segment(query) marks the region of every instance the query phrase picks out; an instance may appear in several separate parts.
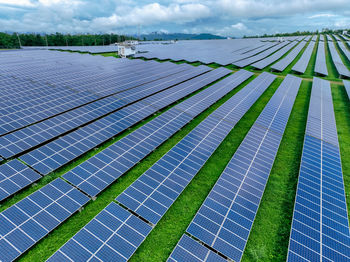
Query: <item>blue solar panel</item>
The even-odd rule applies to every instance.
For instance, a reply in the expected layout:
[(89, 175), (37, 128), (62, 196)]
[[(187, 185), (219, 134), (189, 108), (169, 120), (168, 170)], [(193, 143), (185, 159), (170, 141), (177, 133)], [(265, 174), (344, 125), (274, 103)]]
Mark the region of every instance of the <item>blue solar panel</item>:
[(252, 66), (259, 69), (262, 69), (266, 67), (276, 61), (293, 48), (299, 43), (297, 42), (290, 42), (290, 43), (271, 55), (262, 60), (259, 61), (251, 65)]
[(50, 232), (90, 200), (89, 198), (67, 183), (60, 179), (57, 179), (0, 213), (0, 261), (13, 261)]
[[(187, 232), (223, 255), (235, 261), (240, 261), (262, 197), (281, 140), (302, 79), (288, 75), (273, 96), (260, 115), (221, 175), (188, 228)], [(193, 251), (195, 255), (197, 251)]]
[(0, 154), (6, 158), (12, 157), (25, 151), (33, 147), (37, 146), (55, 138), (63, 134), (104, 116), (132, 103), (139, 100), (196, 76), (200, 73), (203, 73), (203, 68), (193, 68), (189, 69), (184, 72), (179, 69), (180, 72), (175, 72), (169, 76), (163, 78), (125, 91), (115, 96), (111, 96), (67, 112), (17, 131), (4, 136), (0, 137)]
[(335, 66), (340, 77), (350, 77), (350, 73), (349, 69), (345, 66), (335, 46), (336, 44), (336, 42), (330, 42), (329, 40), (328, 45), (333, 63)]
[(282, 72), (282, 71), (286, 69), (289, 64), (293, 62), (293, 61), (296, 57), (301, 51), (305, 46), (308, 43), (305, 41), (301, 41), (288, 55), (273, 65), (272, 64), (271, 69)]
[(270, 47), (266, 50), (255, 55), (239, 61), (233, 62), (233, 64), (241, 68), (249, 65), (265, 58), (266, 57), (267, 57), (278, 50), (290, 43), (286, 41), (286, 42), (279, 43), (272, 45), (274, 46), (268, 46)]
[[(287, 261), (350, 261), (350, 233), (344, 186), (341, 163), (332, 99), (330, 85), (328, 81), (314, 79), (312, 90), (306, 131), (302, 156), (297, 189), (292, 223)], [(308, 126), (317, 126), (317, 132)]]
[(1, 201), (13, 194), (41, 178), (39, 174), (25, 165), (19, 161), (15, 159), (0, 166), (0, 201)]
[(320, 39), (318, 45), (316, 60), (315, 65), (315, 70), (314, 68), (315, 73), (326, 76), (328, 76), (328, 72), (326, 64), (325, 46), (325, 42), (320, 40), (322, 39), (322, 35), (321, 34)]
[(215, 111), (202, 122), (148, 170), (116, 199), (118, 201), (144, 218), (154, 224), (158, 222), (182, 191), (188, 184), (216, 149), (238, 121), (249, 109), (260, 96), (274, 80), (275, 76), (265, 72), (255, 79), (244, 88)]
[(193, 239), (187, 235), (183, 235), (174, 250), (171, 254), (167, 261), (170, 262), (184, 262), (182, 261), (191, 262), (199, 262), (203, 261), (212, 262), (227, 262), (227, 260), (217, 254)]
[[(20, 157), (24, 161), (40, 173), (45, 175), (53, 171), (86, 152), (90, 150), (137, 123), (161, 109), (192, 93), (203, 86), (193, 85), (194, 82), (199, 81), (203, 78), (206, 78), (206, 75), (202, 75), (197, 78), (192, 79), (176, 86), (155, 94), (144, 99), (96, 121), (47, 144)], [(197, 73), (208, 71), (208, 67), (204, 66), (198, 69)]]
[[(88, 194), (94, 196), (104, 189), (133, 166), (150, 153), (192, 119), (234, 88), (247, 79), (253, 74), (249, 72), (241, 70), (177, 105), (122, 139), (67, 173), (63, 177), (70, 182)], [(210, 73), (211, 77), (202, 81), (196, 81), (196, 85), (202, 86), (221, 77), (222, 75), (227, 73), (227, 70), (221, 69), (217, 69)]]
[(125, 209), (115, 203), (111, 203), (104, 209), (91, 221), (71, 239), (64, 245), (52, 256), (47, 261), (51, 262), (74, 261), (127, 261), (150, 232), (152, 227)]
[[(48, 94), (42, 94), (42, 96), (33, 96), (32, 100), (27, 101), (27, 97), (14, 98), (6, 103), (7, 107), (2, 109), (3, 114), (0, 118), (0, 136), (29, 125), (46, 119), (92, 102), (106, 96), (118, 93), (132, 87), (151, 82), (169, 75), (174, 71), (188, 69), (189, 65), (179, 66), (170, 63), (163, 65), (158, 64), (154, 69), (151, 65), (149, 70), (139, 75), (130, 75), (125, 78), (119, 76), (118, 80), (106, 80), (109, 76), (116, 77), (116, 75), (110, 70), (108, 75), (104, 74), (102, 79), (79, 78), (78, 82), (67, 80), (67, 87), (61, 83), (57, 84), (55, 75), (49, 75), (46, 80), (40, 73), (34, 81), (41, 81), (37, 84), (46, 86), (51, 92)], [(62, 71), (54, 72), (59, 75)], [(16, 77), (21, 76), (17, 71)], [(83, 69), (78, 69), (78, 74)], [(72, 78), (77, 76), (69, 75)]]
[(311, 40), (308, 45), (303, 54), (295, 65), (293, 66), (292, 70), (299, 73), (304, 74), (309, 63), (315, 46), (315, 41)]

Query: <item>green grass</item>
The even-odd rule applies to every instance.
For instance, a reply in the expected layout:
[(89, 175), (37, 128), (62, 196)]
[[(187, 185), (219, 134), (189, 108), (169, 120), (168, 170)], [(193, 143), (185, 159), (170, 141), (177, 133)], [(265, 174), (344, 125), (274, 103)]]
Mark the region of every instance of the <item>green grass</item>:
[(346, 195), (347, 207), (349, 211), (350, 205), (350, 163), (349, 159), (350, 153), (350, 106), (349, 108), (350, 103), (344, 86), (332, 84), (332, 94), (336, 121), (338, 134), (338, 138), (340, 146), (340, 150), (342, 163), (343, 175)]
[(274, 83), (270, 86), (258, 100), (250, 109), (229, 134), (207, 162), (163, 217), (133, 256), (130, 261), (165, 261), (173, 249), (191, 221), (197, 211), (220, 175), (254, 122), (283, 79), (276, 79)]
[(94, 55), (100, 55), (106, 57), (111, 57), (120, 58), (120, 56), (116, 53), (118, 52), (106, 52), (108, 53), (103, 53), (91, 54)]
[(242, 261), (285, 261), (288, 247), (289, 235), (294, 204), (295, 195), (301, 155), (306, 124), (309, 101), (312, 83), (307, 81), (303, 81), (298, 94), (292, 111), (272, 169), (270, 175), (249, 239), (246, 248)]

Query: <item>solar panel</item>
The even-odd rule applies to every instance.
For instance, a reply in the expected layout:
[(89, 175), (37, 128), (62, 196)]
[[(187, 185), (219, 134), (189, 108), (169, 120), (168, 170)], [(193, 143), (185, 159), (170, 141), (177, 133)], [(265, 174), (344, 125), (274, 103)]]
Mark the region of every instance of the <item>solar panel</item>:
[(127, 261), (150, 232), (152, 227), (125, 209), (115, 203), (112, 202), (64, 245), (52, 256), (47, 261), (51, 262), (74, 261)]
[(344, 86), (349, 99), (350, 99), (350, 81), (343, 80)]
[(28, 167), (16, 159), (0, 165), (0, 201), (4, 200), (4, 199), (36, 181), (42, 177), (33, 170)]
[(203, 121), (175, 146), (140, 177), (119, 196), (116, 200), (150, 222), (156, 224), (161, 218), (183, 190), (189, 183), (235, 125), (274, 80), (276, 76), (270, 74), (265, 72), (256, 78), (243, 89), (216, 110)]
[(298, 61), (293, 67), (292, 70), (299, 73), (304, 74), (311, 58), (311, 56), (315, 46), (315, 40), (312, 39), (309, 43), (303, 54)]
[(326, 76), (328, 76), (328, 72), (326, 64), (325, 49), (325, 45), (324, 41), (321, 41), (322, 37), (321, 35), (318, 45), (317, 56), (316, 55), (315, 70), (314, 68), (315, 73)]
[(266, 67), (276, 61), (293, 48), (299, 43), (297, 42), (290, 42), (290, 43), (279, 50), (271, 55), (262, 60), (258, 61), (250, 66), (254, 67), (258, 69), (262, 69)]
[(286, 69), (289, 64), (293, 62), (293, 61), (305, 46), (308, 43), (305, 41), (301, 41), (288, 55), (273, 65), (272, 64), (271, 69), (282, 72), (283, 71)]
[(258, 54), (247, 58), (239, 61), (233, 62), (234, 65), (242, 68), (258, 61), (267, 57), (278, 50), (290, 43), (286, 41), (286, 42), (279, 43), (262, 52), (258, 53)]
[(328, 44), (332, 60), (336, 68), (338, 73), (339, 73), (340, 77), (350, 77), (350, 73), (349, 69), (345, 66), (335, 46), (336, 44), (336, 42), (328, 42)]
[[(297, 189), (291, 230), (287, 261), (350, 261), (350, 233), (344, 186), (336, 127), (330, 85), (328, 81), (315, 78), (313, 83), (306, 131), (305, 136)], [(310, 128), (310, 126), (317, 127), (320, 131), (316, 133), (314, 128)]]
[[(292, 108), (301, 83), (301, 79), (291, 75), (287, 76), (264, 109), (246, 136), (221, 175), (191, 223), (186, 232), (225, 256), (235, 261), (240, 261), (262, 197), (276, 155)], [(197, 251), (191, 251), (196, 255)]]
[(348, 48), (347, 50), (347, 48), (343, 42), (338, 42), (338, 44), (343, 53), (346, 57), (349, 62), (350, 62), (350, 52)]
[(0, 213), (0, 261), (12, 261), (17, 258), (42, 238), (48, 234), (61, 223), (74, 213), (85, 204), (89, 201), (89, 198), (67, 183), (60, 179), (57, 179)]
[[(75, 92), (71, 85), (63, 88), (65, 95), (63, 95), (54, 91), (50, 98), (38, 99), (35, 104), (30, 103), (26, 106), (20, 107), (19, 103), (15, 103), (11, 113), (8, 113), (0, 117), (0, 135), (3, 135), (29, 125), (49, 118), (92, 102), (106, 96), (111, 95), (142, 84), (148, 83), (172, 74), (171, 71), (178, 70), (183, 70), (183, 66), (178, 67), (178, 69), (174, 68), (174, 64), (171, 66), (166, 65), (164, 66), (172, 69), (165, 70), (160, 71), (159, 69), (154, 71), (150, 70), (142, 75), (134, 76), (132, 79), (128, 78), (120, 83), (111, 85), (112, 84), (104, 79), (104, 85), (99, 82), (90, 83), (90, 88), (79, 90), (79, 93)], [(78, 81), (79, 86), (83, 85), (82, 81)]]
[(180, 262), (184, 261), (189, 262), (211, 261), (222, 262), (227, 262), (227, 260), (217, 254), (193, 239), (187, 235), (183, 235), (175, 248), (171, 254), (167, 261), (170, 262)]
[(197, 68), (194, 67), (185, 71), (181, 71), (164, 78), (128, 90), (114, 96), (107, 97), (103, 99), (67, 112), (17, 131), (4, 136), (0, 137), (0, 154), (6, 158), (12, 157), (34, 147), (44, 143), (74, 129), (114, 112), (119, 109), (141, 99), (192, 78), (208, 69), (204, 69), (203, 67)]
[[(201, 92), (177, 105), (115, 143), (101, 152), (70, 171), (63, 176), (67, 180), (91, 196), (95, 196), (142, 159), (154, 150), (196, 116), (247, 79), (253, 75), (249, 71), (242, 70), (213, 85)], [(210, 73), (218, 73), (215, 77), (206, 81), (212, 81), (227, 73), (224, 69), (217, 69)], [(195, 85), (205, 85), (207, 82), (202, 83), (198, 80)]]
[[(193, 86), (192, 83), (206, 77), (207, 76), (203, 75), (191, 80), (175, 86), (171, 88), (155, 94), (144, 99), (96, 121), (49, 143), (20, 157), (24, 161), (40, 173), (45, 175), (53, 171), (79, 156), (111, 138), (161, 109), (190, 94), (200, 88), (200, 86)], [(202, 67), (204, 72), (207, 70), (207, 67)]]

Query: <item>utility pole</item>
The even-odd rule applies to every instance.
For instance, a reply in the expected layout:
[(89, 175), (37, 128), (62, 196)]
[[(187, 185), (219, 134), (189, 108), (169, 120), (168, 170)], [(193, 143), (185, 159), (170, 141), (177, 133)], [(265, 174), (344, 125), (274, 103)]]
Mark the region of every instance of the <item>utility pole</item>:
[(94, 39), (95, 45), (96, 47), (96, 35), (94, 35)]
[(109, 41), (110, 39), (109, 43), (111, 46), (111, 34), (110, 32), (110, 36)]
[(20, 48), (22, 48), (22, 47), (19, 35), (20, 34), (16, 33), (17, 35), (18, 40)]
[(46, 46), (48, 47), (48, 43), (47, 36), (45, 33)]
[(82, 46), (84, 46), (83, 39), (83, 34), (82, 36), (82, 40), (81, 38), (82, 42)]
[(66, 42), (66, 46), (68, 46), (68, 41), (66, 36), (65, 38)]

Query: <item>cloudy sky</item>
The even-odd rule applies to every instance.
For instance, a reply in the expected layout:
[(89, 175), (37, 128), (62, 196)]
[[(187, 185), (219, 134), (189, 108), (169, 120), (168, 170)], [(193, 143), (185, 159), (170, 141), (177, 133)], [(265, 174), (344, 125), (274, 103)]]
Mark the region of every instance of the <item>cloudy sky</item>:
[(139, 27), (142, 34), (155, 31), (193, 33), (211, 33), (226, 36), (237, 36), (284, 32), (293, 32), (299, 30), (312, 30), (321, 29), (325, 27), (338, 29), (343, 28), (350, 28), (350, 0), (216, 0), (171, 0), (167, 1), (143, 0), (92, 0), (88, 1), (78, 0), (0, 0), (0, 31), (31, 32), (91, 33), (110, 32), (129, 34), (137, 33)]

